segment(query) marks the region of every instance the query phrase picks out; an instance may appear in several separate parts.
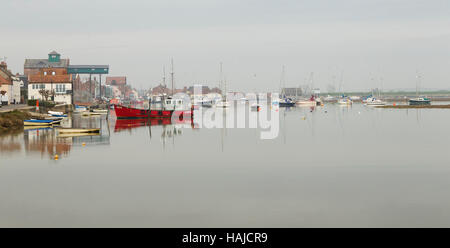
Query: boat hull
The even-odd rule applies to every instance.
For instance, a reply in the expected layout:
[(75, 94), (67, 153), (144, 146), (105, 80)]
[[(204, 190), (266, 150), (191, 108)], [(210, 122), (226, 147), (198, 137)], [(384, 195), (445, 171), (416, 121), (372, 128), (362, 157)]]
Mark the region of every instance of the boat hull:
[(100, 129), (98, 128), (85, 129), (81, 128), (80, 129), (74, 128), (61, 128), (57, 130), (59, 131), (58, 132), (62, 134), (62, 133), (66, 134), (71, 133), (71, 134), (88, 133), (99, 133), (100, 131)]
[(409, 100), (409, 105), (430, 105), (431, 103), (431, 101), (429, 100), (425, 100), (419, 101), (421, 100), (417, 101), (419, 100)]
[(55, 123), (55, 121), (53, 120), (24, 120), (24, 126), (49, 126)]
[(279, 102), (279, 107), (293, 107), (295, 106), (295, 102)]
[(129, 119), (152, 118), (171, 118), (173, 114), (174, 115), (178, 115), (181, 119), (187, 113), (190, 117), (192, 112), (191, 111), (173, 110), (148, 110), (132, 108), (127, 107), (119, 105), (114, 105), (114, 109), (116, 114), (117, 119)]

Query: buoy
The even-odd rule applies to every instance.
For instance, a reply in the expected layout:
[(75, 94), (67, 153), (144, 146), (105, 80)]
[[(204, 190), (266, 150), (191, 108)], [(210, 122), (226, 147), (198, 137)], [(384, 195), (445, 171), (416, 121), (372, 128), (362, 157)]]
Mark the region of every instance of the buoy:
[(396, 106), (396, 103), (394, 101), (393, 106)]
[(59, 158), (60, 157), (56, 154), (54, 157), (54, 160), (58, 160)]

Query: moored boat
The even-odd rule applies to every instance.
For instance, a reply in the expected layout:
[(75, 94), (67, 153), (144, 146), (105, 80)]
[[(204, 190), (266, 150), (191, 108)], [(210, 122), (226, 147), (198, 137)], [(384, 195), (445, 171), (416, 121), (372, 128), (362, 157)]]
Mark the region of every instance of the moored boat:
[(413, 98), (409, 99), (409, 105), (429, 105), (431, 104), (431, 100), (429, 98), (423, 97), (419, 97), (417, 98)]
[(386, 105), (386, 102), (379, 99), (373, 98), (375, 97), (371, 97), (365, 100), (365, 105), (368, 106), (382, 106)]
[(340, 99), (339, 99), (337, 103), (342, 106), (351, 105), (353, 103), (352, 100), (351, 100), (348, 98), (342, 98)]
[(296, 102), (296, 105), (301, 106), (317, 106), (318, 104), (318, 103), (315, 97), (313, 95), (308, 99), (300, 100)]
[(60, 128), (58, 129), (57, 129), (59, 133), (99, 133), (100, 131), (100, 129), (98, 128)]
[(108, 110), (104, 109), (94, 109), (93, 112), (96, 113), (107, 114)]
[(119, 119), (145, 118), (171, 118), (173, 114), (179, 115), (181, 119), (182, 118), (183, 118), (185, 114), (191, 116), (192, 111), (191, 110), (187, 111), (183, 110), (149, 110), (132, 108), (119, 105), (114, 105), (114, 109), (116, 114), (116, 117)]
[(295, 105), (295, 101), (294, 101), (290, 98), (283, 98), (279, 100), (279, 107), (294, 107)]
[(55, 122), (57, 121), (53, 120), (41, 120), (32, 119), (28, 120), (24, 120), (24, 126), (48, 126), (53, 124), (57, 124)]

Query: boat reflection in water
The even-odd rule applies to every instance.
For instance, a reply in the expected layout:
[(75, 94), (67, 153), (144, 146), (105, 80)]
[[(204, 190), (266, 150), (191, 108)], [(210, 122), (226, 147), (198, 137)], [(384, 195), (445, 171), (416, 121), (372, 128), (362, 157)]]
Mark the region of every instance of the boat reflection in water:
[[(18, 153), (22, 153), (28, 156), (34, 156), (38, 155), (42, 158), (48, 157), (50, 159), (61, 159), (69, 156), (72, 149), (77, 146), (110, 145), (110, 140), (109, 129), (105, 118), (92, 118), (80, 120), (81, 118), (73, 117), (63, 121), (61, 126), (43, 127), (38, 126), (26, 127), (25, 126), (23, 131), (19, 131), (5, 135), (0, 135), (0, 152), (1, 156), (13, 156)], [(81, 135), (77, 134), (71, 135), (62, 135), (56, 130), (60, 127), (73, 127), (82, 128), (91, 127), (100, 128), (101, 130), (100, 134), (88, 135)]]
[(146, 118), (142, 119), (117, 119), (115, 123), (114, 132), (128, 131), (131, 133), (133, 129), (136, 129), (142, 127), (149, 127), (149, 136), (152, 140), (152, 127), (162, 127), (162, 131), (160, 136), (163, 146), (166, 142), (167, 138), (174, 138), (175, 136), (179, 136), (183, 134), (182, 129), (190, 128), (193, 129), (199, 128), (194, 125), (193, 119), (179, 120), (171, 120), (171, 118), (167, 118), (153, 119)]

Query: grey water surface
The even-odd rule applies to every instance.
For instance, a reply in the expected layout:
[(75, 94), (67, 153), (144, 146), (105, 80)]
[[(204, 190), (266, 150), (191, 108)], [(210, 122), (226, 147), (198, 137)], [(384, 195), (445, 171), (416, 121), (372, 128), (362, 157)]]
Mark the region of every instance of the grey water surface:
[(450, 109), (375, 109), (358, 104), (348, 107), (327, 104), (316, 109), (304, 108), (279, 109), (279, 133), (276, 139), (260, 140), (261, 129), (247, 128), (197, 128), (189, 122), (175, 123), (128, 121), (116, 121), (114, 117), (97, 116), (89, 117), (74, 116), (62, 124), (77, 127), (101, 127), (101, 136), (60, 138), (54, 129), (31, 130), (0, 136), (0, 227), (450, 227)]

